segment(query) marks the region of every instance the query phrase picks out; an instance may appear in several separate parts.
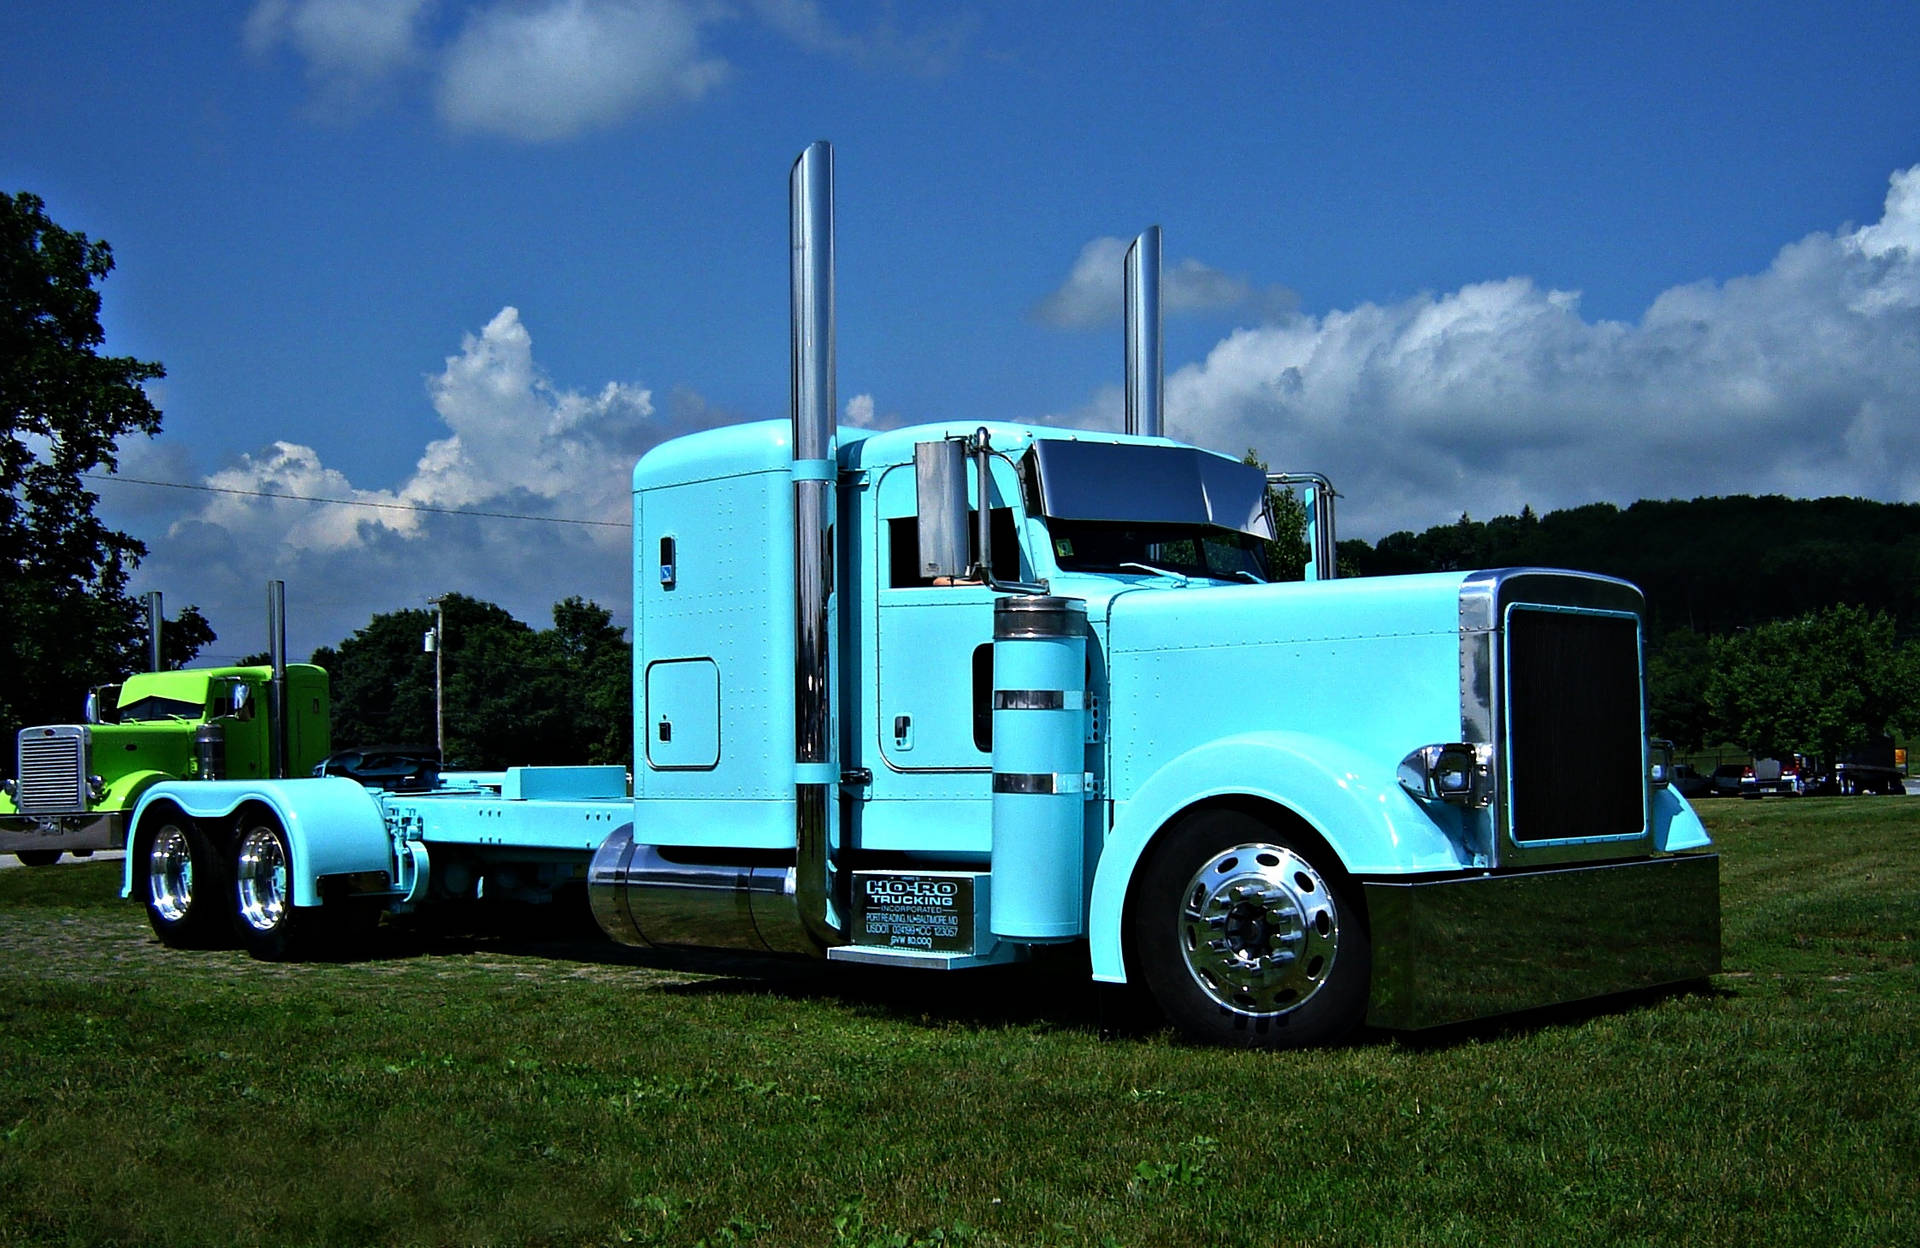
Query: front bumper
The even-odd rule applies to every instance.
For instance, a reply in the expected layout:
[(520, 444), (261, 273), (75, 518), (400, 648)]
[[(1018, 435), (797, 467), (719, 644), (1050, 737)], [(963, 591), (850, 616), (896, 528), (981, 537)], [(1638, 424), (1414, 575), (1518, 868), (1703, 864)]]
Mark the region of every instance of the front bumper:
[(112, 812), (39, 817), (18, 815), (0, 816), (0, 853), (40, 850), (67, 852), (86, 852), (124, 848), (126, 811)]
[(1691, 854), (1636, 862), (1411, 882), (1368, 881), (1363, 884), (1372, 928), (1373, 980), (1368, 1023), (1382, 1028), (1411, 1030), (1702, 978), (1720, 971), (1719, 858), (1713, 854)]

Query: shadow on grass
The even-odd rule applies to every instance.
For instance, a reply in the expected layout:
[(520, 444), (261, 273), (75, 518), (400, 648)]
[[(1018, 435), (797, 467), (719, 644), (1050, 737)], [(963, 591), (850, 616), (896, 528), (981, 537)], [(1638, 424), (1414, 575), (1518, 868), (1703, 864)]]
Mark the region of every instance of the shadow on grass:
[(1041, 949), (1031, 961), (956, 974), (825, 962), (804, 956), (687, 948), (640, 948), (617, 943), (599, 932), (584, 907), (503, 905), (387, 922), (352, 960), (378, 962), (463, 954), (581, 966), (627, 967), (687, 977), (648, 985), (646, 991), (686, 997), (757, 996), (832, 1004), (850, 1010), (935, 1025), (1018, 1026), (1073, 1031), (1101, 1029), (1103, 1008), (1083, 949)]
[[(673, 978), (644, 985), (647, 992), (692, 998), (738, 996), (818, 1003), (881, 1018), (930, 1026), (1019, 1027), (1066, 1032), (1093, 1032), (1110, 1041), (1137, 1041), (1166, 1039), (1167, 1024), (1143, 993), (1129, 986), (1095, 984), (1083, 947), (1042, 948), (1027, 962), (958, 974), (819, 961), (805, 956), (688, 948), (639, 948), (616, 943), (599, 931), (585, 905), (491, 903), (482, 906), (452, 907), (399, 920), (388, 919), (373, 938), (339, 960), (374, 963), (459, 955), (657, 972)], [(1675, 998), (1725, 999), (1736, 994), (1703, 980), (1639, 990), (1410, 1032), (1363, 1028), (1346, 1043), (1353, 1048), (1395, 1043), (1420, 1051), (1436, 1051), (1579, 1025), (1596, 1018), (1642, 1010)]]
[(1419, 1031), (1394, 1033), (1369, 1031), (1367, 1035), (1394, 1041), (1416, 1051), (1433, 1052), (1466, 1045), (1530, 1035), (1549, 1030), (1579, 1025), (1595, 1019), (1647, 1009), (1669, 1000), (1696, 999), (1706, 1001), (1728, 1000), (1738, 995), (1703, 979), (1645, 988), (1431, 1028)]

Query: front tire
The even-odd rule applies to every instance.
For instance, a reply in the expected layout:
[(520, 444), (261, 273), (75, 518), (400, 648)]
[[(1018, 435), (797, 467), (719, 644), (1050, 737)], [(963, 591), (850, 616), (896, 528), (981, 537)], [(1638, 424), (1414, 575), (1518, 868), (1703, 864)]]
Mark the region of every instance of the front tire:
[(36, 850), (29, 849), (12, 851), (23, 866), (34, 867), (50, 866), (58, 862), (62, 852), (57, 850)]
[(1190, 816), (1169, 832), (1144, 865), (1128, 914), (1128, 933), (1145, 985), (1170, 1022), (1196, 1040), (1244, 1047), (1295, 1048), (1336, 1043), (1351, 1033), (1364, 1016), (1371, 973), (1370, 936), (1351, 881), (1326, 852), (1238, 811), (1212, 810)]
[(218, 948), (230, 944), (230, 932), (223, 906), (227, 876), (225, 864), (213, 841), (198, 824), (182, 815), (160, 819), (136, 841), (136, 862), (144, 867), (144, 903), (150, 924), (161, 944), (180, 949)]

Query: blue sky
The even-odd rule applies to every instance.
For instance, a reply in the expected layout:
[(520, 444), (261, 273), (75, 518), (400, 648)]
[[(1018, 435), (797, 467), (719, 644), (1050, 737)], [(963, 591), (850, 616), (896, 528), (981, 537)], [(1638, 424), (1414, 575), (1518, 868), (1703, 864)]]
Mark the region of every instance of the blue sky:
[[(1920, 14), (1909, 3), (1798, 5), (829, 4), (790, 0), (296, 0), (190, 5), (29, 1), (0, 11), (0, 189), (38, 192), (58, 222), (112, 242), (119, 267), (105, 286), (109, 350), (163, 361), (164, 435), (124, 449), (123, 475), (185, 484), (620, 522), (630, 461), (664, 435), (786, 412), (786, 169), (809, 140), (835, 141), (839, 183), (839, 398), (855, 424), (984, 417), (1118, 424), (1118, 241), (1155, 222), (1167, 231), (1169, 430), (1191, 441), (1333, 476), (1349, 535), (1591, 501), (1745, 492), (1920, 498)], [(581, 592), (627, 615), (626, 534), (613, 529), (332, 506), (106, 483), (101, 510), (153, 548), (135, 583), (209, 612), (224, 656), (259, 648), (262, 582), (287, 579), (296, 652), (338, 640), (371, 616), (452, 589), (495, 600), (537, 625), (556, 597)]]

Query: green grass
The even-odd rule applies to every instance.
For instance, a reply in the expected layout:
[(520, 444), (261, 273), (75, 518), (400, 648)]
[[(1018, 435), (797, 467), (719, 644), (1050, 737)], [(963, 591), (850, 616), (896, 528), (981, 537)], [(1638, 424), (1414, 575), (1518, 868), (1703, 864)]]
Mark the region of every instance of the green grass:
[(1709, 991), (1654, 996), (1316, 1053), (1254, 1054), (1189, 1048), (1163, 1035), (1100, 1040), (1088, 989), (1068, 967), (1023, 968), (949, 977), (849, 973), (853, 968), (649, 955), (602, 945), (438, 933), (391, 933), (369, 961), (288, 967), (158, 948), (107, 864), (0, 874), (0, 1244), (1232, 1244), (1899, 1244), (1920, 1241), (1920, 973), (1920, 800), (1809, 799), (1703, 805), (1723, 851), (1726, 969)]

